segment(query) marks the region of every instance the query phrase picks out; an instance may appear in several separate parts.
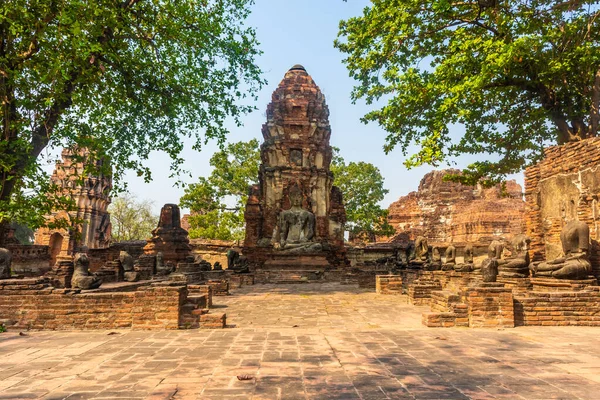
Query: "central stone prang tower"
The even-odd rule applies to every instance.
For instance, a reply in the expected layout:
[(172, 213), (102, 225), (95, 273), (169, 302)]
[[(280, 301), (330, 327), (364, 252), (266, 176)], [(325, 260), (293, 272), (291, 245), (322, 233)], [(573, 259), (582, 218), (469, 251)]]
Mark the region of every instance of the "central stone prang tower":
[(262, 128), (264, 142), (261, 146), (261, 165), (259, 171), (259, 184), (251, 187), (245, 213), (246, 233), (243, 251), (252, 271), (269, 270), (308, 270), (321, 272), (344, 267), (348, 264), (344, 248), (344, 227), (346, 215), (340, 190), (333, 185), (333, 175), (330, 169), (332, 149), (329, 143), (331, 130), (328, 119), (329, 113), (324, 96), (311, 77), (301, 65), (296, 65), (287, 72), (278, 87), (274, 92), (266, 113), (267, 121)]

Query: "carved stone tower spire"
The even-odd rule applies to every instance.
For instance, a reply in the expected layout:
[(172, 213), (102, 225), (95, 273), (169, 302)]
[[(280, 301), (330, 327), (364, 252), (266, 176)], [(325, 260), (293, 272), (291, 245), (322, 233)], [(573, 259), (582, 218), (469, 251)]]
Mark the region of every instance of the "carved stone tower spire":
[[(73, 255), (79, 248), (86, 247), (92, 249), (109, 247), (111, 237), (111, 230), (110, 215), (107, 210), (111, 200), (109, 195), (112, 188), (112, 177), (101, 172), (86, 175), (84, 163), (89, 162), (89, 150), (84, 148), (76, 149), (65, 148), (62, 152), (62, 161), (57, 162), (50, 181), (58, 187), (61, 195), (70, 196), (76, 203), (76, 210), (69, 212), (57, 210), (47, 217), (53, 219), (65, 219), (72, 222), (70, 230), (40, 228), (35, 235), (35, 243), (50, 246), (50, 251), (53, 263), (57, 256), (66, 256)], [(98, 169), (100, 170), (102, 161), (96, 161)]]
[(304, 67), (295, 64), (286, 74), (272, 96), (272, 101), (267, 107), (267, 121), (262, 128), (264, 142), (261, 147), (261, 164), (259, 172), (259, 184), (252, 187), (246, 210), (246, 236), (244, 246), (244, 253), (252, 265), (260, 269), (266, 261), (282, 254), (273, 251), (273, 237), (278, 227), (278, 217), (282, 211), (290, 209), (290, 189), (299, 190), (302, 196), (301, 208), (314, 215), (315, 227), (312, 242), (322, 244), (321, 255), (326, 254), (330, 269), (345, 264), (343, 245), (343, 227), (346, 220), (340, 190), (333, 186), (333, 175), (330, 170), (332, 149), (329, 143), (331, 130), (328, 119), (329, 113), (324, 96)]

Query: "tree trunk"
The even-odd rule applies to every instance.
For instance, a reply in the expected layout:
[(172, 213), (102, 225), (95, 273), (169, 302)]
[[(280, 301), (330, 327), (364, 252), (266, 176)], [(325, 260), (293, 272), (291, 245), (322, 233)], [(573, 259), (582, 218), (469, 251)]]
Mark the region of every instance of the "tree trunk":
[(590, 130), (589, 135), (594, 138), (597, 135), (600, 122), (600, 109), (599, 111), (600, 103), (600, 68), (596, 71), (592, 93), (592, 100), (590, 118)]

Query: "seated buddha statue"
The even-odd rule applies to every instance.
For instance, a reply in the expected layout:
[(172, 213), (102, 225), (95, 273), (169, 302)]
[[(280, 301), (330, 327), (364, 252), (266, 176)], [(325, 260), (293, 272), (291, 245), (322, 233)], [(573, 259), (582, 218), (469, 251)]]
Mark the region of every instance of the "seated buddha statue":
[(418, 236), (414, 242), (414, 252), (409, 262), (409, 268), (429, 268), (429, 250), (428, 243), (426, 238), (422, 236)]
[(446, 248), (445, 255), (445, 261), (442, 267), (442, 270), (447, 271), (453, 270), (455, 268), (456, 262), (456, 248), (451, 244)]
[(454, 265), (454, 270), (457, 272), (469, 272), (473, 271), (474, 266), (473, 261), (473, 248), (471, 244), (467, 244), (464, 249), (463, 263), (458, 263)]
[(587, 278), (592, 272), (588, 254), (590, 243), (589, 227), (586, 223), (579, 221), (571, 221), (565, 225), (561, 232), (560, 237), (563, 249), (563, 256), (551, 261), (537, 262), (532, 263), (530, 267), (533, 277), (553, 277), (559, 279), (569, 279), (578, 280)]
[(102, 283), (102, 279), (96, 276), (89, 273), (89, 259), (86, 253), (76, 253), (74, 259), (74, 272), (71, 280), (71, 284), (73, 288), (84, 289), (84, 290), (91, 289), (95, 289), (99, 287)]
[(530, 259), (528, 250), (531, 239), (525, 235), (519, 234), (514, 237), (512, 241), (513, 253), (511, 256), (504, 259), (498, 259), (498, 275), (501, 277), (516, 278), (524, 278), (529, 276), (529, 267)]
[(311, 212), (302, 208), (302, 194), (300, 190), (297, 186), (293, 186), (289, 192), (289, 197), (291, 208), (287, 210), (282, 210), (279, 214), (276, 228), (273, 239), (275, 248), (283, 250), (308, 251), (317, 251), (322, 249), (322, 244), (314, 242), (316, 220), (315, 215)]

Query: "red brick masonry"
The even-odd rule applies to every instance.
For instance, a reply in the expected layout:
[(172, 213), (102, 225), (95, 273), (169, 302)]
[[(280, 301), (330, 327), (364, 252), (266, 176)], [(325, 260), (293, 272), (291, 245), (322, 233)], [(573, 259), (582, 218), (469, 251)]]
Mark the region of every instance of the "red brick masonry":
[[(0, 280), (0, 322), (4, 322), (9, 327), (20, 329), (56, 330), (108, 329), (125, 328), (151, 330), (176, 329), (182, 327), (182, 321), (185, 315), (184, 306), (189, 304), (187, 286), (158, 286), (148, 285), (131, 292), (89, 293), (68, 289), (56, 289), (49, 287), (45, 279), (37, 279), (20, 279)], [(209, 314), (205, 311), (196, 315), (197, 324), (190, 324), (202, 327), (204, 321), (208, 327), (216, 327), (219, 320), (221, 329), (225, 326), (225, 314)], [(206, 306), (209, 300), (205, 299), (201, 303)]]

